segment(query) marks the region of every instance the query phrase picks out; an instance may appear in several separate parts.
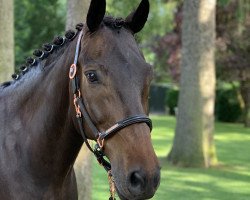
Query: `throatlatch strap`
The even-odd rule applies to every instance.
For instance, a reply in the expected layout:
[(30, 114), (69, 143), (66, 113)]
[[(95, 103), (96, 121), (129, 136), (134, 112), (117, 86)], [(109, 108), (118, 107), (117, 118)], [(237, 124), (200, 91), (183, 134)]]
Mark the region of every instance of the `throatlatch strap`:
[(83, 120), (80, 116), (79, 118), (77, 118), (78, 123), (80, 131), (80, 132), (85, 143), (88, 148), (95, 156), (99, 164), (102, 165), (107, 172), (111, 170), (111, 165), (108, 161), (104, 159), (104, 155), (105, 156), (103, 152), (98, 145), (99, 144), (95, 144), (97, 145), (93, 150), (92, 148), (88, 141), (88, 138), (87, 140), (86, 135), (83, 128)]
[(86, 135), (83, 128), (83, 122), (82, 118), (78, 117), (77, 120), (81, 135), (83, 139), (86, 144), (86, 145), (90, 151), (94, 153), (94, 151), (90, 145), (87, 138), (86, 139)]

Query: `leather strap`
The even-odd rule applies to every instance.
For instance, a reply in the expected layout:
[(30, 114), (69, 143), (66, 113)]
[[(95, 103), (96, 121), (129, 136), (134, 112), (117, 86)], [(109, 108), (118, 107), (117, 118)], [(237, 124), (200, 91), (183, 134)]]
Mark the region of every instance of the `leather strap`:
[(99, 139), (104, 140), (102, 139), (106, 139), (113, 134), (124, 128), (133, 124), (140, 123), (146, 123), (149, 127), (151, 133), (152, 127), (152, 121), (147, 116), (143, 115), (137, 115), (135, 116), (129, 117), (125, 119), (118, 122), (110, 128), (104, 132), (100, 133), (99, 135)]
[(80, 47), (81, 39), (83, 35), (83, 30), (81, 30), (79, 34), (76, 47), (74, 60), (74, 64), (77, 65), (77, 62), (78, 60)]
[(99, 131), (93, 123), (87, 111), (84, 102), (83, 104), (83, 100), (82, 98), (78, 98), (77, 102), (80, 107), (81, 112), (85, 121), (91, 130), (94, 135), (95, 138), (97, 139), (99, 135)]

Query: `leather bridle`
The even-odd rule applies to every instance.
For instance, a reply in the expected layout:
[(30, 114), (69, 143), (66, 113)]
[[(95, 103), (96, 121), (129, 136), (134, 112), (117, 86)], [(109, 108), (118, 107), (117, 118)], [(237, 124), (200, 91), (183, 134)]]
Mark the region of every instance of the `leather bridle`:
[[(120, 130), (131, 125), (139, 123), (146, 123), (150, 129), (150, 133), (152, 129), (152, 124), (151, 120), (148, 116), (144, 115), (139, 115), (131, 116), (120, 121), (116, 123), (111, 127), (105, 131), (101, 132), (98, 129), (92, 121), (89, 115), (83, 100), (80, 89), (79, 82), (79, 78), (77, 72), (77, 63), (79, 55), (80, 50), (81, 40), (83, 36), (83, 30), (81, 30), (78, 37), (75, 53), (74, 62), (70, 67), (69, 76), (71, 83), (73, 93), (74, 97), (74, 105), (76, 113), (76, 116), (80, 132), (81, 135), (89, 150), (96, 156), (97, 160), (104, 168), (108, 173), (110, 178), (112, 177), (111, 170), (111, 164), (106, 160), (104, 158), (105, 155), (103, 150), (104, 148), (104, 144), (105, 140), (115, 134)], [(97, 143), (93, 149), (88, 141), (88, 139), (85, 133), (83, 126), (84, 122), (86, 123), (93, 133)], [(111, 191), (111, 198), (114, 198), (112, 194), (115, 191)], [(114, 181), (113, 182), (113, 187), (109, 189), (114, 190)]]

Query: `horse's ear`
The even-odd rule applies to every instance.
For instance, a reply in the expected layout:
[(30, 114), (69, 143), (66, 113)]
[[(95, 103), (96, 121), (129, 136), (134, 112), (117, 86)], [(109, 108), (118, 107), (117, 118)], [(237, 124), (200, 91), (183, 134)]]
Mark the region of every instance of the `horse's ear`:
[(149, 12), (150, 4), (149, 5), (149, 0), (142, 0), (140, 4), (137, 9), (128, 16), (125, 21), (128, 26), (132, 31), (133, 33), (137, 33), (137, 32), (141, 31), (141, 30), (144, 26), (147, 20)]
[(96, 31), (101, 23), (104, 17), (106, 10), (106, 0), (91, 0), (90, 6), (89, 9), (87, 16), (86, 22), (89, 29), (92, 32)]

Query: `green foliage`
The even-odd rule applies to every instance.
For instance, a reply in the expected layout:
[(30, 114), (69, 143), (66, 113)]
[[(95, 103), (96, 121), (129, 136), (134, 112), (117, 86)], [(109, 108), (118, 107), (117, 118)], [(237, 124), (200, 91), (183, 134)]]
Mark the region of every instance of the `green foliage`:
[[(172, 22), (173, 14), (176, 4), (175, 2), (165, 3), (162, 2), (162, 0), (157, 0), (153, 1), (150, 1), (150, 12), (147, 24), (141, 33), (145, 36), (144, 39), (145, 40), (151, 36), (163, 35), (166, 31), (171, 29), (173, 27), (171, 23)], [(107, 9), (108, 13), (117, 17), (119, 17), (126, 18), (130, 13), (136, 9), (139, 4), (141, 0), (131, 1), (126, 1), (108, 0), (107, 3)]]
[(221, 6), (225, 6), (229, 4), (232, 0), (218, 0), (217, 3), (217, 4)]
[[(147, 60), (149, 63), (157, 65), (156, 70), (160, 73), (165, 72), (165, 70), (162, 70), (162, 66), (164, 67), (166, 63), (160, 63), (156, 60), (155, 56), (152, 52), (152, 47), (159, 37), (162, 36), (173, 28), (173, 14), (175, 10), (176, 5), (176, 1), (171, 1), (167, 3), (163, 0), (155, 0), (150, 2), (150, 12), (148, 20), (143, 30), (138, 34), (140, 39), (140, 44)], [(141, 0), (131, 1), (127, 1), (107, 0), (107, 9), (108, 13), (117, 17), (121, 17), (126, 18), (130, 13), (136, 9), (139, 4)]]
[(176, 108), (178, 104), (179, 90), (177, 88), (173, 88), (169, 90), (168, 89), (166, 96), (166, 104), (169, 108), (169, 114), (171, 115), (175, 115), (175, 108)]
[(58, 34), (63, 32), (65, 27), (65, 18), (66, 8), (65, 1), (59, 0), (15, 0), (15, 44), (16, 66), (17, 66), (23, 63), (25, 58), (31, 55), (34, 49), (40, 48), (42, 44), (50, 41)]
[(215, 113), (216, 111), (216, 116), (219, 121), (228, 122), (235, 122), (239, 120), (242, 115), (243, 112), (240, 106), (240, 103), (237, 97), (237, 93), (236, 89), (230, 88), (231, 89), (226, 88), (228, 89), (221, 89), (217, 91), (216, 104)]
[[(31, 55), (33, 50), (39, 48), (43, 43), (51, 41), (55, 35), (62, 33), (64, 31), (66, 11), (66, 0), (15, 0), (15, 43), (16, 66), (17, 66), (23, 63), (25, 58)], [(166, 3), (164, 0), (156, 0), (154, 1), (150, 1), (151, 7), (148, 21), (142, 32), (138, 34), (139, 41), (148, 62), (152, 64), (156, 64), (157, 68), (156, 70), (162, 73), (161, 66), (164, 66), (164, 63), (158, 63), (151, 49), (153, 43), (155, 43), (157, 38), (173, 28), (173, 14), (175, 10), (176, 2), (172, 1)], [(107, 0), (107, 11), (114, 16), (126, 18), (139, 4), (141, 0), (131, 1), (125, 1)]]
[(231, 4), (233, 5), (235, 12), (231, 14), (235, 14), (236, 13), (240, 24), (241, 23), (242, 23), (249, 14), (250, 8), (250, 4), (249, 0), (218, 0), (217, 3), (218, 7), (219, 6), (225, 7)]
[(150, 112), (163, 113), (165, 113), (165, 108), (166, 110), (164, 99), (165, 101), (166, 94), (169, 89), (169, 86), (166, 85), (152, 84), (150, 88), (149, 101), (149, 107)]
[[(225, 85), (221, 88), (217, 90), (217, 95), (215, 105), (215, 113), (217, 120), (224, 122), (236, 122), (240, 120), (242, 116), (243, 112), (241, 108), (240, 103), (238, 97), (237, 88), (232, 88), (232, 86), (228, 84), (226, 85)], [(169, 114), (171, 115), (175, 115), (175, 109), (178, 105), (178, 103), (179, 89), (175, 87), (171, 88), (170, 86), (166, 91), (165, 99), (165, 103), (164, 103), (169, 109)], [(156, 105), (162, 103), (161, 98), (159, 98), (161, 88), (156, 87), (155, 85), (155, 89), (151, 91), (155, 91), (156, 97), (157, 98), (151, 97), (150, 102), (150, 106)], [(153, 99), (157, 99), (158, 98), (160, 99), (157, 101)], [(156, 109), (151, 109), (152, 112)], [(153, 94), (155, 93), (150, 92)], [(160, 107), (160, 105), (157, 106)]]
[[(153, 145), (160, 160), (161, 166), (161, 183), (156, 195), (151, 199), (156, 200), (237, 200), (249, 200), (250, 192), (250, 156), (249, 158), (250, 129), (245, 128), (240, 124), (218, 123), (215, 124), (215, 141), (217, 148), (217, 154), (221, 161), (220, 166), (208, 169), (188, 168), (180, 168), (171, 166), (167, 162), (166, 156), (171, 147), (173, 139), (175, 126), (176, 123), (175, 118), (163, 116), (151, 116), (153, 121), (154, 127), (152, 134)], [(92, 199), (95, 200), (107, 199), (109, 194), (109, 187), (106, 172), (100, 167), (95, 159), (94, 159), (93, 180), (93, 186)]]

